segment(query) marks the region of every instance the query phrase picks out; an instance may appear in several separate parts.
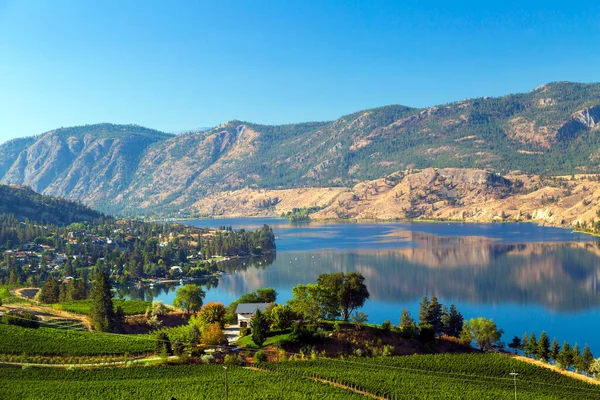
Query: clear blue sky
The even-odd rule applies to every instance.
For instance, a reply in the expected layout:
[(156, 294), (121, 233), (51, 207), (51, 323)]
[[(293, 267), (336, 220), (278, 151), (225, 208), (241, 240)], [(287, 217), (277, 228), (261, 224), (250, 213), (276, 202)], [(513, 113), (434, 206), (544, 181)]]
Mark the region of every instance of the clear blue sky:
[(549, 81), (564, 80), (587, 82), (600, 81), (600, 1), (496, 1), (459, 2), (455, 1), (285, 1), (182, 1), (0, 0), (0, 142), (15, 137), (34, 135), (57, 127), (101, 122), (134, 123), (166, 131), (214, 126), (232, 118), (272, 124), (331, 119), (362, 109), (391, 104), (402, 104), (421, 107), (472, 97), (527, 91)]

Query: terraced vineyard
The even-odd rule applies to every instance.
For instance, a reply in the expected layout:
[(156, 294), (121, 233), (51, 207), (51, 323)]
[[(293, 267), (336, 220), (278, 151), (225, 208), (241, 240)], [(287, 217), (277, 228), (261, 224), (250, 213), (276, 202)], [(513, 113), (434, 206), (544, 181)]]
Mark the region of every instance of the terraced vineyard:
[[(139, 367), (120, 369), (80, 370), (70, 371), (66, 370), (4, 369), (0, 381), (0, 392), (4, 398), (16, 399), (57, 400), (84, 399), (90, 400), (123, 399), (158, 399), (165, 400), (173, 397), (178, 400), (197, 399), (225, 399), (224, 370), (221, 365), (195, 365), (197, 366)], [(342, 400), (367, 399), (367, 397), (309, 379), (246, 369), (239, 367), (228, 367), (229, 399), (323, 399)]]
[[(402, 399), (488, 399), (511, 398), (514, 392), (513, 379), (508, 375), (511, 371), (519, 372), (518, 387), (519, 399), (585, 399), (600, 398), (600, 386), (592, 385), (560, 375), (549, 370), (518, 361), (499, 354), (467, 354), (447, 355), (420, 355), (396, 357), (364, 358), (355, 358), (347, 360), (323, 360), (280, 363), (280, 371), (291, 376), (306, 376), (322, 378), (378, 395), (385, 398)], [(266, 363), (264, 367), (274, 370), (276, 365)]]
[(156, 348), (156, 341), (152, 335), (118, 335), (98, 333), (84, 331), (68, 330), (41, 327), (37, 329), (24, 328), (17, 326), (0, 324), (0, 354), (54, 355), (73, 355), (77, 356), (84, 355), (107, 355), (128, 354), (132, 355), (153, 352)]

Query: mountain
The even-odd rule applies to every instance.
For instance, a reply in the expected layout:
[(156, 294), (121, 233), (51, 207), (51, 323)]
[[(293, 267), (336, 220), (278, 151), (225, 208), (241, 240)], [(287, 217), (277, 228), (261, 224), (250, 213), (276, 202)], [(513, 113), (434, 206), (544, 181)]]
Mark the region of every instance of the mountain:
[[(106, 212), (132, 214), (168, 213), (197, 210), (196, 202), (247, 188), (252, 191), (309, 188), (351, 188), (363, 182), (376, 180), (403, 171), (402, 175), (426, 168), (471, 168), (503, 174), (518, 171), (523, 174), (553, 175), (558, 174), (595, 173), (600, 171), (600, 84), (557, 82), (541, 86), (530, 92), (495, 98), (470, 99), (423, 109), (395, 105), (357, 112), (332, 121), (271, 126), (233, 120), (205, 131), (171, 135), (133, 125), (93, 125), (55, 130), (36, 137), (11, 141), (0, 147), (0, 183), (25, 184), (42, 193), (61, 196), (80, 201)], [(268, 208), (274, 204), (260, 203), (258, 208)]]
[(63, 199), (41, 195), (26, 187), (18, 186), (0, 185), (0, 214), (11, 214), (15, 216), (20, 220), (27, 220), (60, 225), (67, 225), (76, 222), (90, 221), (96, 219), (105, 217), (103, 215), (87, 207), (77, 203)]

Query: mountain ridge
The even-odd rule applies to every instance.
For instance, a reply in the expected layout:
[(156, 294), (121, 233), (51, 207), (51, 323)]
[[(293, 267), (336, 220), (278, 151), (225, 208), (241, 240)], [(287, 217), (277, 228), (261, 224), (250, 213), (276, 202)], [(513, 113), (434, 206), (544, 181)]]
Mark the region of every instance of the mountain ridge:
[(531, 92), (470, 99), (424, 108), (391, 105), (355, 112), (330, 121), (275, 125), (265, 125), (236, 120), (229, 121), (208, 130), (173, 135), (134, 125), (99, 124), (57, 129), (32, 138), (16, 139), (0, 146), (0, 182), (26, 185), (41, 193), (70, 198), (106, 212), (128, 214), (165, 214), (191, 210), (198, 199), (246, 188), (254, 191), (330, 187), (351, 188), (358, 184), (401, 172), (431, 168), (467, 168), (488, 170), (501, 175), (517, 170), (525, 174), (549, 175), (600, 172), (600, 84), (556, 82), (539, 86)]

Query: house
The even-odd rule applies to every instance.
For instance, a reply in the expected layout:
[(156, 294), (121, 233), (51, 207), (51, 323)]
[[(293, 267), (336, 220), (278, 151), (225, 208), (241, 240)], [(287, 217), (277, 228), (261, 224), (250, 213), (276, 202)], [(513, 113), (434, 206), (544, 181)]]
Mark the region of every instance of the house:
[(258, 308), (263, 313), (267, 307), (271, 303), (243, 303), (238, 305), (236, 311), (238, 322), (240, 328), (248, 327), (253, 316)]

